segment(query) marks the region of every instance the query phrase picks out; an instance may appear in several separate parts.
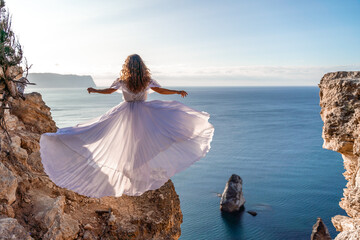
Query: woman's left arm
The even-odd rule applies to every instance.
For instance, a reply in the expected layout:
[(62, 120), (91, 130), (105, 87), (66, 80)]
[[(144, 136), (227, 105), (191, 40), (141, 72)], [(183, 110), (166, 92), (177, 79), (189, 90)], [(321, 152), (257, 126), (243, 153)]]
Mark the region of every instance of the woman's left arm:
[(91, 87), (87, 89), (87, 90), (89, 94), (92, 93), (110, 94), (118, 90), (113, 88), (99, 89), (95, 89)]

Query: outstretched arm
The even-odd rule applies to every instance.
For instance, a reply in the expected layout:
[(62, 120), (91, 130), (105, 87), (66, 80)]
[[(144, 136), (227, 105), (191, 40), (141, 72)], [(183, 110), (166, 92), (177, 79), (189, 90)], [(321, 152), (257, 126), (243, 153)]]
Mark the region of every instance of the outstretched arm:
[(183, 97), (185, 97), (189, 94), (185, 91), (181, 90), (180, 91), (167, 89), (158, 87), (151, 87), (152, 90), (160, 94), (166, 94), (164, 95), (173, 94), (180, 94), (182, 98)]
[(113, 93), (114, 92), (118, 90), (113, 88), (99, 89), (95, 89), (91, 87), (87, 89), (87, 90), (89, 94), (93, 92), (94, 93), (109, 94)]

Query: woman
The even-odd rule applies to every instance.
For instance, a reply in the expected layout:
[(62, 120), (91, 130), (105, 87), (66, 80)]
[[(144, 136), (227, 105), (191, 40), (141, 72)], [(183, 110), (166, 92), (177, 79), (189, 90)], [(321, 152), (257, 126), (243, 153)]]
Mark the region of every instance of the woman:
[(176, 173), (183, 170), (204, 156), (209, 151), (214, 129), (208, 121), (210, 114), (192, 109), (176, 101), (145, 101), (149, 89), (161, 94), (178, 94), (182, 97), (188, 96), (185, 91), (179, 91), (162, 88), (155, 80), (151, 79), (149, 71), (139, 55), (134, 54), (127, 57), (119, 78), (107, 89), (100, 89), (88, 88), (88, 93), (95, 93), (110, 94), (118, 90), (122, 91), (124, 101), (101, 116), (88, 122), (71, 127), (59, 129), (56, 133), (46, 133), (41, 136), (40, 143), (40, 152), (45, 171), (56, 184), (87, 196), (94, 197), (130, 195), (135, 196), (160, 187), (171, 177)]

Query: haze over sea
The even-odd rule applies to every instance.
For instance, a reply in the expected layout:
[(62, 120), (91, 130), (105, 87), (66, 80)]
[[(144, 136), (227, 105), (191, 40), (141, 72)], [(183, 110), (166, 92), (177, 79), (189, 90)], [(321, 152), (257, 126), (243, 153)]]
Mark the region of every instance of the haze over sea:
[[(236, 239), (309, 239), (313, 225), (317, 217), (321, 217), (329, 229), (331, 236), (335, 238), (336, 232), (331, 223), (331, 217), (345, 213), (338, 205), (346, 182), (342, 175), (343, 169), (341, 155), (322, 148), (322, 123), (319, 113), (319, 89), (315, 87), (183, 87), (190, 95), (183, 100), (178, 96), (162, 96), (158, 94), (150, 94), (148, 99), (177, 100), (193, 108), (211, 113), (210, 121), (216, 128), (210, 151), (207, 156), (196, 163), (186, 170), (176, 175), (172, 179), (181, 202), (181, 209), (184, 214), (181, 240)], [(122, 101), (122, 95), (117, 93), (109, 95), (89, 94), (82, 88), (44, 88), (28, 87), (27, 92), (37, 91), (41, 93), (45, 102), (51, 109), (52, 115), (58, 127), (72, 126), (102, 114)], [(258, 214), (255, 218), (245, 212), (232, 216), (221, 214), (219, 207), (219, 198), (216, 193), (222, 193), (226, 182), (234, 172), (243, 178), (243, 190), (246, 201), (245, 210), (255, 210)]]

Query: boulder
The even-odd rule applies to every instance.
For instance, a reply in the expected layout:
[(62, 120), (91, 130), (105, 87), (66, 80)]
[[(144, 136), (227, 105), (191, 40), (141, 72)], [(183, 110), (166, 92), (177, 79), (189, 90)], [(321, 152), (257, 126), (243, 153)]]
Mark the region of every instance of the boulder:
[(15, 135), (16, 136), (11, 137), (11, 143), (12, 153), (16, 159), (24, 163), (27, 160), (28, 156), (27, 151), (25, 149), (21, 148), (21, 139), (20, 137)]
[(235, 212), (240, 210), (243, 206), (245, 202), (245, 199), (243, 195), (242, 188), (242, 181), (241, 177), (235, 174), (233, 174), (229, 179), (226, 185), (220, 201), (220, 210), (228, 212)]
[(0, 239), (7, 240), (15, 240), (19, 239), (26, 240), (31, 240), (33, 239), (23, 226), (18, 223), (17, 219), (11, 218), (0, 218)]
[(12, 173), (4, 164), (0, 162), (0, 200), (6, 200), (7, 204), (10, 204), (14, 202), (16, 198), (16, 190), (18, 185), (18, 181), (16, 177)]
[(43, 229), (48, 229), (43, 238), (44, 239), (75, 239), (80, 229), (78, 221), (72, 219), (69, 215), (64, 212), (65, 204), (65, 196), (60, 196), (56, 198), (52, 198), (46, 195), (43, 195), (39, 192), (32, 198), (37, 200), (34, 203), (34, 212), (36, 212), (34, 219), (41, 225)]

